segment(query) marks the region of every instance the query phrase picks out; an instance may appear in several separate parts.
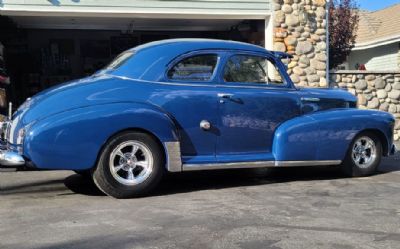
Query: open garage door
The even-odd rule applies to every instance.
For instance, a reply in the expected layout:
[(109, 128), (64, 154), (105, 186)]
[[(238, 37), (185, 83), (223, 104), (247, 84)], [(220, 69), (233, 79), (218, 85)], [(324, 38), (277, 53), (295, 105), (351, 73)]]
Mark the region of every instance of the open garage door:
[(100, 69), (121, 52), (129, 48), (145, 43), (157, 40), (175, 38), (210, 38), (242, 41), (265, 46), (265, 20), (249, 19), (167, 19), (95, 17), (55, 16), (29, 16), (17, 15), (2, 18), (7, 18), (12, 21), (14, 27), (10, 27), (10, 32), (4, 42), (7, 61), (7, 68), (11, 81), (8, 91), (8, 99), (18, 106), (27, 98), (44, 89), (66, 81), (87, 76)]

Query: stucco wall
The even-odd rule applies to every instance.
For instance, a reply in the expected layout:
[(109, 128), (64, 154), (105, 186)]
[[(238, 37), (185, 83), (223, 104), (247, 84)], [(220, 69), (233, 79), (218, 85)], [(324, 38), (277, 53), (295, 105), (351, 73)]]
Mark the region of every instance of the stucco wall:
[(363, 50), (356, 50), (351, 52), (348, 59), (349, 68), (348, 69), (352, 70), (356, 69), (355, 66), (357, 63), (366, 65), (366, 70), (400, 70), (399, 65), (399, 60), (398, 56), (399, 52), (399, 42), (391, 44)]
[(398, 141), (400, 140), (400, 71), (339, 71), (330, 74), (330, 82), (331, 86), (345, 89), (357, 96), (359, 108), (364, 109), (374, 109), (392, 113), (396, 118), (394, 139)]
[[(327, 26), (326, 19), (326, 0), (274, 0), (274, 50), (287, 52), (295, 56), (288, 66), (289, 68), (288, 72), (296, 85), (302, 86), (323, 87), (327, 87), (326, 72), (327, 52), (326, 35), (326, 30)], [(307, 13), (308, 17), (305, 21), (302, 17), (302, 13)]]

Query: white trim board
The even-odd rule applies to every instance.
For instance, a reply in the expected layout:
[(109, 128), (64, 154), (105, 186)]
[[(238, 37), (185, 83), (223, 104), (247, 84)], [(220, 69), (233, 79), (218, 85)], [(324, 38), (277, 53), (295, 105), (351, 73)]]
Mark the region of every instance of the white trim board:
[(355, 44), (355, 47), (351, 50), (363, 50), (371, 48), (380, 47), (378, 46), (388, 45), (393, 43), (400, 42), (400, 34), (397, 34), (393, 36), (367, 42)]

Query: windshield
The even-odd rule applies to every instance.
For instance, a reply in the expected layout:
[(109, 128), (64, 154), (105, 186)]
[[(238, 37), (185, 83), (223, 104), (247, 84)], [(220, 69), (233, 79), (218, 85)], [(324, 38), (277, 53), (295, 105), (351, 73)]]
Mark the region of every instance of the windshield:
[(285, 65), (287, 71), (289, 65), (291, 62), (291, 58), (282, 58), (281, 60), (284, 65)]
[(134, 51), (126, 51), (117, 56), (113, 61), (104, 68), (106, 70), (114, 70), (118, 68), (122, 65), (129, 59), (134, 55)]

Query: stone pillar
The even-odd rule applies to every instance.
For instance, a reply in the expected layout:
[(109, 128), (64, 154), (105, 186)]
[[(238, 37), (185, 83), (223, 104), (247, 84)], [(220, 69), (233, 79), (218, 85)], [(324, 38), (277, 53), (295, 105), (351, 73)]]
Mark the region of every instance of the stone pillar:
[(289, 66), (288, 72), (293, 82), (298, 86), (327, 87), (326, 71), (327, 55), (326, 32), (327, 28), (326, 19), (326, 0), (274, 0), (274, 50), (278, 51), (287, 52), (294, 56)]

